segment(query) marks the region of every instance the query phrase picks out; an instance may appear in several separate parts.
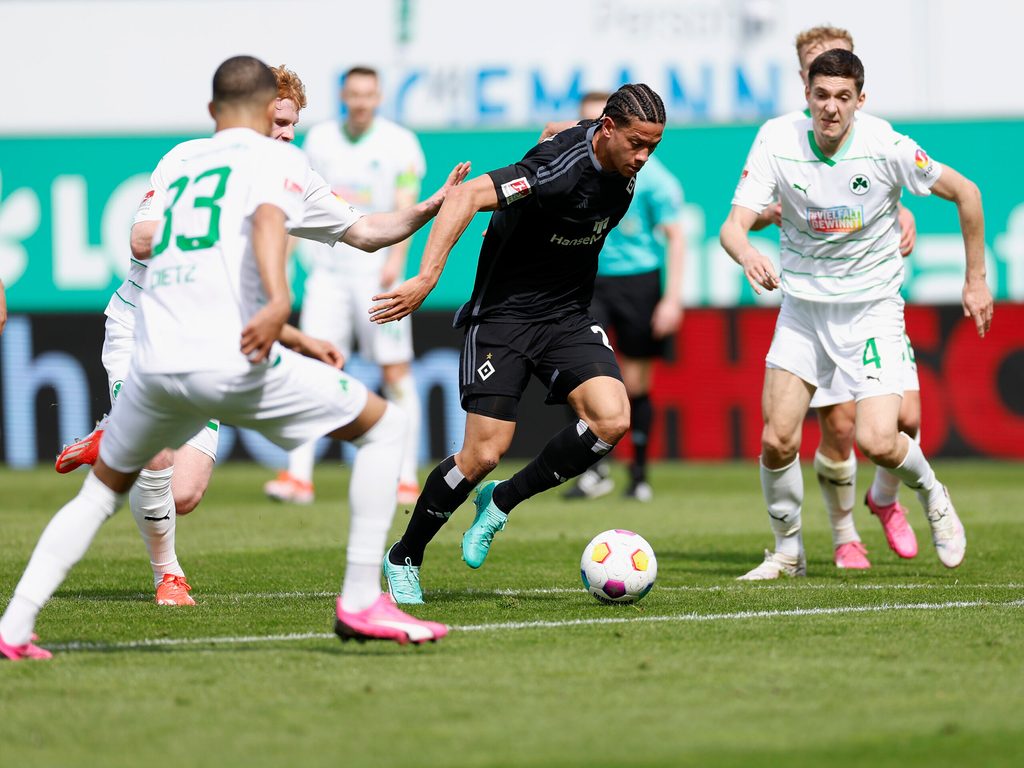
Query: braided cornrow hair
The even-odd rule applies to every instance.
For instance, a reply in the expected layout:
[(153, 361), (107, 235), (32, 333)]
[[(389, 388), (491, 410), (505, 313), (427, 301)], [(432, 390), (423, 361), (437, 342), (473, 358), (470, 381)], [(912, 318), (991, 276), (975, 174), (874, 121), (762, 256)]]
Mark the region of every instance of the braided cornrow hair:
[(609, 97), (604, 109), (604, 115), (612, 118), (616, 125), (621, 125), (629, 122), (634, 119), (646, 122), (665, 124), (666, 120), (666, 111), (661, 97), (645, 83), (623, 85)]

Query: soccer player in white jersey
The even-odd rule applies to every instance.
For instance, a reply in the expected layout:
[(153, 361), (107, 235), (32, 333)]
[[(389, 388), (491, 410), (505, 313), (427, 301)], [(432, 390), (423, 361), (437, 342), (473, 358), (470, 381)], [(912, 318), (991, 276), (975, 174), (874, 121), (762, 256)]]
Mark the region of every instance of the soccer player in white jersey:
[[(398, 492), (398, 503), (413, 504), (419, 495), (417, 465), (422, 405), (410, 370), (413, 357), (411, 319), (382, 326), (371, 322), (366, 310), (372, 296), (404, 279), (409, 241), (404, 241), (371, 256), (350, 246), (312, 245), (312, 267), (306, 279), (300, 323), (301, 330), (337, 344), (347, 358), (355, 345), (363, 357), (381, 367), (384, 396), (405, 411), (411, 422)], [(341, 97), (346, 109), (345, 121), (331, 120), (312, 126), (302, 145), (314, 169), (324, 177), (335, 193), (363, 211), (390, 211), (409, 206), (418, 199), (420, 183), (425, 173), (425, 159), (414, 133), (376, 114), (382, 99), (378, 75), (373, 68), (360, 66), (349, 69), (344, 75)], [(265, 493), (278, 500), (309, 504), (313, 499), (314, 443), (291, 452), (287, 469), (265, 484)]]
[[(176, 516), (187, 514), (197, 506), (208, 486), (216, 458), (218, 423), (214, 420), (177, 451), (164, 450), (145, 466), (130, 495), (130, 508), (148, 551), (156, 589), (157, 605), (194, 605), (189, 583), (178, 560), (175, 544)], [(107, 303), (103, 361), (108, 374), (112, 404), (116, 399), (128, 370), (134, 347), (135, 314), (151, 251), (153, 233), (162, 219), (171, 181), (178, 175), (177, 167), (184, 149), (202, 145), (211, 139), (200, 139), (177, 146), (163, 158), (152, 176), (150, 188), (139, 207), (131, 231), (132, 264), (127, 278)], [(417, 210), (412, 206), (395, 213), (363, 216), (333, 193), (322, 178), (307, 167), (303, 180), (305, 209), (302, 224), (292, 229), (292, 234), (331, 245), (340, 240), (375, 249), (413, 231), (432, 216), (429, 210), (419, 217), (417, 226), (411, 229), (402, 224), (402, 217)], [(278, 82), (272, 138), (291, 143), (300, 110), (306, 106), (305, 88), (298, 76), (283, 65), (272, 69)], [(65, 448), (57, 458), (56, 469), (62, 473), (96, 461), (106, 422), (102, 422), (93, 433)], [(280, 341), (298, 352), (339, 367), (344, 359), (332, 344), (308, 336), (287, 324)], [(434, 212), (443, 198), (444, 187), (429, 205)]]
[[(990, 328), (994, 303), (985, 276), (983, 211), (977, 186), (950, 167), (935, 162), (908, 137), (900, 135), (879, 121), (855, 122), (855, 114), (865, 101), (863, 65), (853, 52), (833, 48), (817, 57), (811, 65), (806, 93), (811, 116), (798, 124), (783, 118), (768, 122), (749, 156), (720, 236), (724, 249), (740, 265), (754, 290), (783, 288), (783, 302), (768, 355), (762, 401), (764, 420), (760, 474), (775, 545), (762, 563), (740, 579), (757, 580), (807, 575), (801, 534), (802, 478), (798, 460), (802, 421), (815, 390), (837, 380), (852, 392), (856, 403), (855, 437), (861, 452), (915, 490), (926, 512), (939, 560), (947, 567), (957, 567), (965, 557), (966, 535), (945, 487), (939, 482), (917, 443), (897, 428), (903, 387), (904, 327), (900, 288), (903, 278), (896, 209), (902, 187), (917, 195), (935, 194), (957, 204), (967, 263), (962, 305), (982, 337)], [(782, 204), (781, 279), (771, 260), (753, 247), (748, 235), (757, 215), (778, 196)]]
[(377, 569), (392, 516), (406, 422), (403, 413), (330, 365), (298, 355), (277, 342), (292, 305), (285, 272), (287, 228), (300, 228), (305, 218), (304, 178), (310, 170), (302, 152), (270, 138), (277, 87), (273, 72), (257, 59), (242, 55), (226, 60), (215, 72), (210, 110), (217, 127), (213, 138), (179, 148), (178, 176), (170, 184), (162, 221), (153, 238), (152, 257), (139, 298), (135, 353), (95, 463), (77, 496), (57, 513), (45, 530), (0, 621), (0, 654), (11, 660), (51, 657), (33, 642), (33, 630), (39, 611), (85, 552), (104, 521), (117, 510), (142, 467), (162, 446), (180, 446), (214, 417), (257, 430), (282, 447), (294, 447), (321, 433), (358, 444), (350, 488), (351, 522), (345, 578), (336, 606), (336, 631), (340, 637), (420, 643), (445, 636), (445, 625), (418, 620), (398, 610), (381, 591)]
[[(831, 526), (835, 565), (847, 569), (869, 569), (870, 562), (855, 525), (853, 511), (855, 505), (857, 460), (853, 451), (855, 408), (852, 392), (840, 385), (817, 389), (810, 405), (816, 410), (821, 430), (821, 438), (814, 457), (814, 465)], [(865, 498), (868, 508), (880, 521), (890, 548), (901, 558), (914, 558), (918, 550), (916, 538), (906, 516), (906, 510), (898, 501), (899, 478), (884, 467), (876, 465), (874, 481)], [(824, 51), (836, 48), (854, 51), (853, 36), (845, 29), (829, 26), (818, 26), (799, 32), (795, 41), (802, 85), (806, 89), (809, 68), (814, 59)], [(917, 372), (913, 349), (908, 336), (906, 358), (904, 362), (904, 393), (900, 410), (899, 426), (902, 431), (919, 441), (921, 404)], [(916, 242), (916, 223), (912, 213), (900, 203), (898, 210), (900, 233), (899, 249), (902, 256), (910, 255)], [(760, 214), (751, 230), (758, 230), (772, 223), (781, 227), (781, 206), (776, 201)], [(791, 112), (784, 117), (798, 123), (809, 116), (808, 110)], [(860, 122), (879, 119), (859, 109), (855, 119)]]

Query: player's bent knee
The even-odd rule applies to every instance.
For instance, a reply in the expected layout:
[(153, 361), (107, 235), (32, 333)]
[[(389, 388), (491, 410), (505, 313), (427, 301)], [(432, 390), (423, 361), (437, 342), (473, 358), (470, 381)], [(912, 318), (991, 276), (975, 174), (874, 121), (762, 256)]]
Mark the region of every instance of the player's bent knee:
[(900, 441), (899, 433), (893, 430), (880, 430), (857, 428), (857, 444), (863, 454), (875, 463), (886, 465), (896, 464), (895, 459), (899, 451)]
[(593, 420), (593, 423), (588, 424), (591, 430), (598, 438), (607, 443), (614, 445), (624, 436), (630, 425), (628, 415), (621, 414), (615, 416)]
[(797, 455), (800, 447), (800, 431), (785, 434), (766, 426), (762, 434), (762, 454), (778, 461), (788, 461)]
[(205, 487), (193, 487), (179, 491), (176, 488), (173, 493), (176, 514), (180, 516), (186, 515), (193, 511), (201, 502), (205, 494)]

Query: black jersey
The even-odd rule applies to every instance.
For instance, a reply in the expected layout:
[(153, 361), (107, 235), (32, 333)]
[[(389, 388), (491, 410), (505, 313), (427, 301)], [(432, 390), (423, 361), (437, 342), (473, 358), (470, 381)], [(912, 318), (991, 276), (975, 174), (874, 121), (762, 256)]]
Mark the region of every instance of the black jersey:
[(585, 122), (533, 147), (520, 162), (489, 173), (497, 193), (499, 209), (492, 214), (481, 251), (472, 297), (456, 314), (455, 326), (483, 319), (502, 322), (547, 321), (586, 310), (591, 300), (598, 263), (598, 256), (609, 230), (618, 224), (631, 202), (635, 180), (602, 168), (594, 154), (592, 142), (598, 123)]

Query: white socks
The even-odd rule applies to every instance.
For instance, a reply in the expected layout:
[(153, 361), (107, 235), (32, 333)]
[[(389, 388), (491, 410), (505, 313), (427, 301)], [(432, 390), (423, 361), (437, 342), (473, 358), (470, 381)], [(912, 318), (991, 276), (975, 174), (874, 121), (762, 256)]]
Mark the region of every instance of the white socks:
[[(877, 465), (870, 492), (873, 502), (880, 506), (888, 506), (896, 503), (901, 480), (893, 471)], [(912, 440), (920, 446), (920, 431)]]
[(770, 469), (760, 463), (760, 477), (771, 525), (776, 541), (775, 551), (791, 557), (798, 557), (802, 550), (801, 525), (801, 510), (803, 495), (803, 481), (798, 457), (786, 467), (779, 469)]
[(288, 453), (288, 472), (297, 479), (308, 483), (312, 483), (312, 478), (315, 459), (315, 454), (316, 440), (315, 440), (300, 446)]
[(853, 508), (855, 504), (857, 459), (853, 451), (846, 460), (840, 461), (831, 460), (819, 451), (814, 456), (814, 466), (831, 524), (833, 547), (861, 540), (854, 525)]
[(421, 404), (417, 388), (411, 374), (407, 374), (395, 382), (383, 385), (383, 393), (388, 400), (402, 409), (408, 420), (408, 428), (404, 447), (400, 478), (401, 482), (419, 485), (417, 473), (421, 422), (422, 421)]
[(0, 634), (9, 645), (22, 645), (29, 642), (39, 611), (64, 580), (70, 568), (82, 558), (102, 524), (111, 516), (123, 502), (123, 495), (116, 494), (95, 477), (91, 470), (77, 495), (52, 518), (39, 540), (11, 601), (0, 621)]
[(185, 575), (178, 562), (175, 549), (176, 512), (171, 487), (173, 467), (160, 470), (143, 469), (130, 491), (129, 502), (132, 514), (148, 551), (154, 576), (154, 584), (158, 586), (165, 572), (180, 576)]
[(352, 442), (357, 446), (349, 489), (350, 521), (346, 558), (346, 568), (341, 595), (343, 610), (351, 612), (361, 611), (370, 606), (381, 595), (380, 570), (389, 531), (396, 506), (396, 491), (407, 427), (407, 420), (402, 410), (389, 403), (381, 419), (361, 437)]
[(944, 493), (942, 484), (937, 482), (935, 474), (917, 443), (905, 433), (901, 433), (902, 437), (907, 441), (908, 451), (903, 461), (895, 468), (890, 471), (911, 488), (916, 490), (921, 503), (928, 509), (944, 504)]

